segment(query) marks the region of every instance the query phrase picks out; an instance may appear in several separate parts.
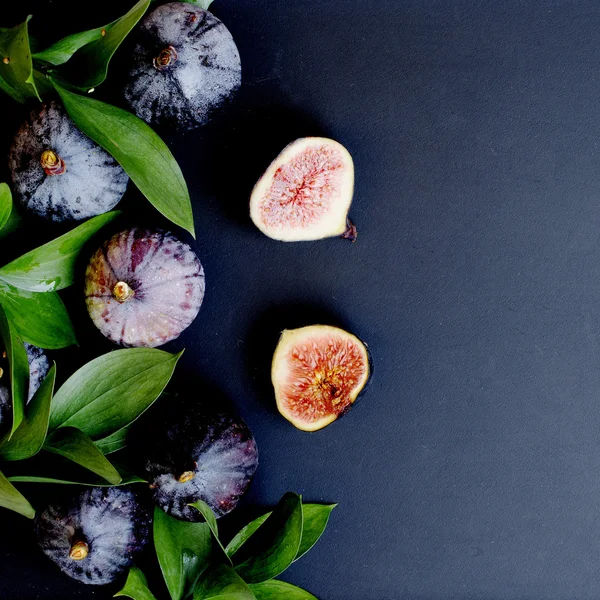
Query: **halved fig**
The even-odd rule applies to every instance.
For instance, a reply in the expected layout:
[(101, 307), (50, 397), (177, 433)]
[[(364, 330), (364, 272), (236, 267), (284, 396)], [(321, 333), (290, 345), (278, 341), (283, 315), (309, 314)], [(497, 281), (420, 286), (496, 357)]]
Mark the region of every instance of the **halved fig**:
[(342, 145), (332, 139), (313, 137), (299, 139), (287, 146), (273, 162), (255, 186), (250, 199), (250, 215), (255, 225), (267, 236), (280, 241), (307, 241), (339, 236), (355, 241), (356, 229), (347, 216), (352, 201), (354, 188), (354, 169), (352, 157)]
[(281, 414), (295, 426), (303, 431), (315, 431), (326, 427), (349, 410), (367, 384), (371, 373), (370, 357), (366, 345), (354, 335), (336, 327), (321, 325), (315, 325), (292, 330), (283, 331), (273, 358), (272, 369), (272, 379), (278, 408)]

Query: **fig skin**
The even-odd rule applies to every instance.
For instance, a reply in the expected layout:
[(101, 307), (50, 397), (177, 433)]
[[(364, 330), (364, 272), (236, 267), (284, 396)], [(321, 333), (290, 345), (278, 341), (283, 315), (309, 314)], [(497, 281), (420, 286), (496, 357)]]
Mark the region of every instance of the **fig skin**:
[(369, 383), (372, 372), (372, 359), (366, 344), (349, 332), (333, 326), (315, 325), (292, 330), (283, 331), (273, 357), (271, 373), (278, 411), (297, 428), (304, 431), (317, 431), (329, 425), (348, 412)]
[(258, 465), (258, 450), (253, 435), (244, 421), (231, 411), (214, 409), (203, 404), (191, 407), (187, 406), (166, 424), (162, 423), (159, 429), (151, 435), (152, 443), (148, 448), (144, 448), (143, 470), (152, 490), (154, 501), (163, 511), (180, 520), (195, 522), (203, 520), (199, 512), (188, 504), (201, 500), (208, 504), (218, 518), (232, 511), (250, 486)]
[(254, 187), (250, 200), (250, 216), (257, 228), (270, 238), (285, 242), (317, 240), (336, 236), (356, 241), (356, 228), (347, 216), (352, 202), (354, 190), (354, 167), (352, 157), (343, 145), (328, 138), (311, 137), (298, 139), (287, 146), (273, 162)]
[(182, 130), (189, 130), (207, 123), (216, 110), (229, 103), (241, 84), (241, 66), (239, 53), (231, 34), (222, 22), (211, 13), (189, 3), (173, 2), (157, 7), (143, 19), (135, 34), (137, 43), (134, 48), (124, 93), (125, 98), (138, 117), (153, 125), (166, 125)]
[(118, 233), (106, 242), (93, 256), (87, 268), (85, 280), (85, 294), (88, 311), (93, 322), (107, 338), (119, 345), (129, 347), (155, 347), (177, 338), (193, 321), (197, 315), (203, 300), (205, 289), (204, 270), (199, 260), (190, 247), (168, 232), (134, 228)]
[(104, 213), (114, 208), (125, 193), (129, 178), (123, 169), (108, 153), (80, 131), (67, 115), (63, 107), (54, 101), (32, 112), (28, 121), (22, 125), (14, 140), (10, 152), (9, 163), (15, 195), (26, 209), (46, 219), (58, 222), (84, 219)]
[(67, 575), (85, 584), (104, 585), (113, 582), (131, 566), (135, 557), (142, 551), (149, 538), (150, 515), (135, 493), (128, 487), (88, 488), (65, 505), (49, 506), (35, 518), (35, 529), (39, 545), (46, 555)]

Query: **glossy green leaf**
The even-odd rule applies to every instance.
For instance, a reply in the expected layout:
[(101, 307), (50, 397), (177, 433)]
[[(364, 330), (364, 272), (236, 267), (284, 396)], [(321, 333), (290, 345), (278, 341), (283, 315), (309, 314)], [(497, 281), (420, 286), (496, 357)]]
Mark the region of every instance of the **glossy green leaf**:
[(68, 459), (103, 478), (113, 485), (120, 483), (122, 479), (119, 473), (88, 436), (75, 427), (62, 427), (49, 435), (44, 446), (44, 450), (61, 456)]
[(113, 211), (90, 219), (63, 235), (23, 255), (0, 269), (0, 279), (18, 288), (34, 292), (43, 292), (56, 291), (67, 287), (73, 284), (75, 277), (75, 265), (82, 247), (102, 228), (122, 213), (118, 211)]
[(193, 600), (208, 600), (212, 599), (225, 600), (255, 600), (255, 597), (249, 587), (235, 571), (233, 568), (227, 565), (222, 564), (212, 566), (205, 570), (201, 575), (194, 587)]
[[(13, 483), (51, 484), (64, 485), (89, 486), (92, 487), (109, 487), (116, 484), (112, 484), (100, 479), (91, 481), (74, 481), (66, 479), (55, 478), (51, 477), (23, 475), (24, 476), (14, 476), (8, 477), (8, 480)], [(122, 479), (119, 484), (115, 485), (123, 486), (138, 483), (146, 483), (144, 479), (133, 475), (123, 475)]]
[(241, 529), (226, 547), (226, 551), (229, 556), (233, 556), (247, 540), (266, 520), (272, 513), (270, 512), (262, 515)]
[(170, 379), (181, 353), (174, 355), (160, 350), (145, 348), (135, 348), (114, 351), (99, 357), (86, 364), (67, 380), (55, 395), (51, 410), (50, 421), (50, 430), (65, 426), (76, 427), (93, 439), (102, 438), (108, 436), (133, 422), (158, 398)]
[(2, 230), (9, 219), (11, 214), (13, 205), (12, 200), (12, 195), (9, 186), (5, 183), (0, 183), (0, 230)]
[(251, 584), (249, 587), (254, 594), (257, 600), (318, 600), (315, 596), (300, 588), (279, 580), (271, 580), (257, 584)]
[(167, 146), (155, 132), (144, 122), (132, 114), (118, 108), (86, 96), (71, 93), (54, 82), (56, 88), (70, 117), (81, 130), (115, 158), (154, 207), (168, 219), (194, 235), (194, 224), (190, 198), (186, 182), (178, 164)]
[(227, 562), (232, 563), (224, 548), (219, 538), (217, 521), (213, 511), (206, 503), (201, 500), (199, 500), (189, 505), (195, 508), (201, 513), (209, 527), (217, 544), (222, 552), (224, 557)]
[(86, 93), (105, 81), (110, 61), (116, 51), (131, 30), (143, 16), (150, 4), (150, 0), (139, 0), (129, 12), (105, 28), (105, 34), (82, 46), (75, 52), (63, 69), (59, 69), (60, 76), (71, 86)]
[(22, 339), (36, 346), (47, 349), (60, 349), (76, 343), (75, 333), (70, 319), (62, 301), (56, 292), (37, 293), (20, 290), (11, 285), (0, 282), (0, 305), (4, 310), (9, 320), (13, 325)]
[(28, 22), (32, 16), (29, 16), (23, 23), (13, 28), (0, 32), (0, 79), (3, 83), (2, 89), (19, 102), (31, 97), (40, 99), (34, 82), (32, 60), (28, 32)]
[(31, 505), (27, 500), (9, 481), (0, 471), (0, 507), (3, 507), (18, 513), (30, 519), (33, 519), (35, 515), (35, 511)]
[(128, 426), (120, 429), (108, 436), (99, 440), (95, 441), (95, 443), (102, 453), (106, 455), (116, 452), (126, 447), (127, 443), (127, 437), (130, 427)]
[(0, 446), (0, 458), (7, 461), (23, 460), (32, 457), (40, 451), (44, 443), (47, 433), (49, 418), (50, 408), (54, 387), (57, 366), (53, 365), (48, 374), (34, 395), (31, 401), (27, 406), (25, 417), (11, 439)]
[(29, 366), (26, 351), (22, 341), (5, 311), (0, 307), (0, 335), (7, 355), (9, 366), (9, 376), (12, 401), (12, 426), (9, 437), (13, 435), (23, 420), (28, 391), (29, 379)]
[(142, 571), (136, 567), (132, 567), (129, 572), (126, 582), (123, 588), (113, 596), (116, 597), (123, 596), (128, 597), (134, 600), (156, 600), (154, 595), (149, 590), (147, 580)]
[[(302, 504), (303, 520), (303, 527), (301, 543), (297, 554), (294, 560), (297, 560), (312, 548), (321, 536), (326, 528), (331, 512), (338, 505)], [(240, 530), (227, 546), (226, 551), (231, 557), (265, 521), (273, 513), (269, 512), (259, 517)]]
[(179, 0), (188, 3), (195, 4), (206, 10), (208, 10), (208, 9), (213, 2), (213, 0)]
[[(205, 567), (211, 554), (213, 546), (211, 531), (207, 523), (193, 523), (181, 521), (169, 516), (157, 507), (154, 513), (153, 531), (154, 543), (161, 570), (172, 600), (181, 600), (196, 578), (199, 570)], [(190, 553), (197, 557), (195, 560), (190, 557)], [(183, 556), (187, 549), (187, 556)]]
[(41, 51), (33, 53), (32, 57), (34, 61), (38, 61), (56, 66), (62, 65), (66, 62), (81, 48), (86, 45), (98, 40), (103, 37), (103, 30), (106, 31), (113, 26), (113, 23), (105, 26), (69, 35), (53, 44), (49, 47)]
[(297, 494), (287, 492), (282, 498), (272, 513), (260, 527), (260, 531), (248, 539), (232, 557), (233, 563), (238, 574), (248, 583), (259, 583), (275, 577), (287, 569), (294, 560), (299, 550), (302, 536), (303, 520), (301, 500)]

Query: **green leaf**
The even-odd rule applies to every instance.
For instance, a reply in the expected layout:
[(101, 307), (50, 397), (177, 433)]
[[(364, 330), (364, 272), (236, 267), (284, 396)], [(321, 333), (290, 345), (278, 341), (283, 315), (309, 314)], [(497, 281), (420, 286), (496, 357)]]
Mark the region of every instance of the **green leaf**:
[(127, 437), (130, 427), (128, 426), (120, 429), (108, 436), (99, 440), (95, 441), (95, 443), (102, 453), (106, 455), (116, 452), (126, 447), (127, 443)]
[(266, 520), (272, 513), (268, 512), (254, 520), (239, 531), (226, 547), (226, 551), (229, 556), (232, 557), (247, 540)]
[(217, 520), (211, 508), (206, 503), (201, 500), (199, 500), (189, 505), (199, 510), (198, 511), (202, 514), (212, 533), (215, 540), (222, 551), (224, 557), (231, 565), (231, 560), (227, 554), (219, 538)]
[(64, 457), (89, 470), (114, 485), (119, 484), (122, 479), (119, 473), (115, 468), (96, 446), (92, 440), (81, 431), (73, 427), (61, 427), (56, 431), (49, 435), (44, 446), (44, 450)]
[(287, 569), (295, 558), (299, 550), (302, 536), (303, 520), (301, 500), (297, 494), (288, 492), (282, 498), (273, 512), (260, 527), (260, 532), (250, 537), (247, 541), (232, 557), (236, 572), (248, 583), (259, 583), (275, 577)]
[(102, 228), (122, 213), (118, 211), (112, 211), (92, 218), (63, 235), (23, 255), (0, 269), (0, 279), (18, 288), (34, 292), (43, 292), (56, 291), (67, 287), (73, 284), (75, 277), (75, 264), (82, 248), (86, 242)]
[[(110, 60), (125, 38), (145, 13), (151, 0), (139, 0), (129, 12), (114, 22), (104, 28), (106, 34), (102, 36), (102, 27), (100, 31), (100, 36), (89, 42), (80, 46), (65, 66), (65, 70), (59, 69), (60, 76), (71, 86), (86, 93), (105, 81)], [(82, 42), (80, 37), (76, 43)]]
[(28, 26), (29, 16), (23, 23), (13, 28), (0, 33), (0, 79), (3, 83), (2, 89), (15, 99), (20, 102), (29, 97), (41, 99), (38, 93), (34, 82), (31, 51), (29, 43)]
[(180, 0), (180, 1), (188, 3), (195, 4), (206, 10), (209, 8), (213, 1), (214, 0)]
[(300, 588), (279, 580), (272, 580), (257, 584), (252, 584), (249, 586), (257, 600), (318, 600), (315, 596)]
[(54, 364), (48, 374), (36, 392), (28, 406), (24, 420), (9, 441), (0, 446), (0, 458), (7, 461), (24, 460), (37, 454), (43, 446), (47, 433), (51, 401), (55, 384), (56, 368)]
[(9, 481), (0, 471), (0, 506), (16, 512), (30, 519), (33, 519), (35, 515), (35, 511), (31, 505), (27, 500)]
[(309, 551), (316, 543), (322, 535), (327, 525), (331, 513), (337, 504), (326, 505), (314, 504), (302, 504), (303, 518), (303, 527), (301, 543), (297, 554), (294, 560), (297, 560)]
[(48, 349), (60, 349), (76, 343), (73, 327), (65, 307), (57, 293), (53, 292), (43, 293), (36, 293), (20, 290), (11, 285), (0, 282), (0, 305), (4, 310), (8, 319), (13, 325), (22, 339), (36, 346)]
[[(14, 476), (8, 477), (8, 481), (15, 483), (29, 483), (46, 484), (69, 485), (99, 487), (109, 487), (114, 485), (103, 480), (87, 481), (73, 481), (64, 479), (40, 476), (32, 476), (26, 475), (24, 476)], [(146, 483), (145, 479), (132, 475), (125, 475), (118, 485), (123, 486), (138, 483)]]
[(9, 219), (12, 211), (12, 195), (9, 186), (5, 183), (0, 183), (0, 231), (3, 228)]
[(102, 31), (107, 30), (113, 26), (113, 23), (105, 26), (69, 35), (53, 44), (49, 47), (39, 52), (35, 52), (32, 56), (33, 60), (51, 64), (55, 66), (61, 65), (68, 61), (80, 48), (103, 37)]
[(22, 341), (15, 329), (14, 325), (7, 318), (5, 311), (0, 307), (0, 334), (7, 356), (9, 364), (9, 373), (12, 404), (12, 426), (10, 431), (9, 438), (13, 435), (21, 423), (24, 417), (24, 411), (27, 399), (29, 379), (29, 366), (26, 351)]
[(156, 600), (154, 595), (150, 591), (148, 587), (148, 583), (146, 578), (140, 569), (133, 567), (130, 570), (124, 587), (113, 596), (116, 597), (123, 596), (131, 598), (134, 600)]
[(181, 600), (189, 586), (193, 584), (198, 574), (198, 570), (204, 567), (208, 561), (213, 547), (211, 531), (207, 523), (194, 523), (179, 521), (155, 507), (153, 529), (154, 544), (161, 570), (172, 600)]
[(170, 379), (181, 353), (174, 355), (161, 350), (145, 348), (135, 348), (114, 351), (99, 357), (86, 364), (67, 380), (55, 395), (51, 410), (50, 421), (50, 430), (66, 426), (78, 428), (92, 439), (101, 438), (108, 436), (133, 422), (158, 398)]
[(255, 600), (255, 596), (248, 586), (236, 572), (228, 565), (221, 564), (210, 567), (203, 572), (195, 585), (193, 595), (193, 600), (207, 600), (211, 599), (226, 600)]
[(121, 109), (91, 98), (69, 92), (53, 81), (56, 89), (59, 94), (70, 117), (81, 130), (114, 157), (153, 206), (169, 220), (185, 229), (194, 235), (194, 227), (193, 216), (188, 188), (180, 168), (168, 147), (154, 131), (144, 122), (135, 116)]

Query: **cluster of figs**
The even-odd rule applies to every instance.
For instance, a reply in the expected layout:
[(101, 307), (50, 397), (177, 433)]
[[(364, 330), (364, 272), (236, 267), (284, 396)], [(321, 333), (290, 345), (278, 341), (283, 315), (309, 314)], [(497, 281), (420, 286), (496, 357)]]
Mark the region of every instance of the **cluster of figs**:
[[(114, 234), (90, 258), (85, 277), (85, 299), (90, 318), (104, 336), (123, 347), (157, 347), (177, 338), (196, 318), (205, 294), (204, 268), (192, 248), (169, 232), (136, 227)], [(217, 17), (191, 3), (174, 2), (156, 7), (137, 27), (124, 96), (133, 111), (150, 125), (188, 130), (203, 125), (232, 98), (241, 83), (240, 55), (229, 31)], [(154, 442), (140, 465), (157, 505), (174, 517), (188, 521), (202, 520), (190, 504), (202, 499), (219, 517), (231, 512), (250, 484), (258, 464), (257, 444), (245, 423), (230, 411), (199, 405), (188, 406), (153, 433)], [(78, 130), (59, 103), (50, 102), (34, 113), (18, 131), (9, 155), (14, 193), (25, 208), (43, 218), (59, 222), (84, 219), (114, 209), (127, 189), (128, 175), (110, 155)], [(354, 191), (353, 159), (341, 144), (326, 138), (302, 138), (287, 146), (259, 179), (250, 197), (250, 217), (259, 230), (272, 239), (291, 242), (338, 236), (355, 241), (356, 229), (347, 217)], [(277, 406), (282, 415), (301, 430), (314, 431), (329, 425), (351, 407), (370, 379), (371, 363), (367, 346), (353, 334), (332, 326), (314, 325), (283, 332), (274, 354), (271, 372)], [(41, 547), (67, 574), (84, 583), (108, 584), (129, 567), (149, 536), (149, 512), (133, 487), (118, 488), (92, 488), (60, 506), (50, 506), (36, 518), (36, 526)], [(49, 361), (42, 350), (27, 346), (30, 366), (30, 398), (49, 369)], [(9, 420), (10, 390), (0, 380), (0, 427)]]

